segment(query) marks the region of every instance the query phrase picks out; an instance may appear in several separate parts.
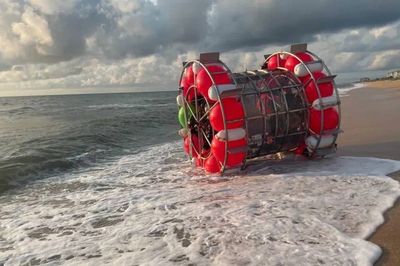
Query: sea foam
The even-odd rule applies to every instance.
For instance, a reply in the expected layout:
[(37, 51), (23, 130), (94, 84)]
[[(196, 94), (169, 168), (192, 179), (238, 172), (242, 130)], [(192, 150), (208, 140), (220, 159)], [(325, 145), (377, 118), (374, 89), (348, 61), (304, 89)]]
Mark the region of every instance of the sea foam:
[(400, 162), (396, 161), (366, 158), (341, 157), (314, 161), (297, 159), (265, 162), (249, 168), (246, 172), (221, 178), (205, 176), (199, 170), (193, 169), (182, 155), (181, 147), (176, 142), (145, 149), (136, 154), (123, 157), (109, 164), (93, 167), (87, 170), (36, 182), (24, 188), (0, 197), (0, 264), (11, 265), (43, 263), (74, 265), (95, 265), (111, 263), (117, 265), (248, 265), (371, 265), (382, 252), (379, 247), (365, 240), (383, 221), (382, 213), (391, 206), (400, 194), (400, 183), (384, 175), (400, 169)]
[(346, 84), (338, 85), (338, 90), (340, 97), (344, 97), (348, 96), (348, 93), (353, 90), (362, 88), (366, 86), (365, 84), (361, 83), (349, 83), (351, 84)]

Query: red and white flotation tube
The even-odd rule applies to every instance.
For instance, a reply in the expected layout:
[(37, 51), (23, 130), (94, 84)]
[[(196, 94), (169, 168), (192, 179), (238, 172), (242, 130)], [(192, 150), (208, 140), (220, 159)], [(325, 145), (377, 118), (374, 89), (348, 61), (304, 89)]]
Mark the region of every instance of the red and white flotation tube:
[(305, 141), (307, 148), (312, 151), (318, 148), (323, 148), (331, 146), (336, 140), (334, 135), (339, 126), (339, 114), (337, 109), (338, 99), (334, 88), (333, 79), (322, 72), (325, 69), (323, 63), (308, 52), (301, 52), (295, 54), (281, 53), (277, 53), (269, 58), (265, 64), (268, 69), (272, 71), (281, 68), (291, 71), (303, 84), (307, 98), (308, 103), (310, 104), (309, 127), (310, 136)]

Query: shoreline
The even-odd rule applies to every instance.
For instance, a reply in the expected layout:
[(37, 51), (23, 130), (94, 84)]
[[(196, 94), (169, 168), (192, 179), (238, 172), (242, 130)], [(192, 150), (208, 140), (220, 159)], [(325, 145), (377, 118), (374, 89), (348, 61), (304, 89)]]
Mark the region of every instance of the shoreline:
[[(396, 123), (400, 112), (400, 80), (386, 80), (382, 81), (365, 82), (363, 88), (349, 92), (349, 97), (342, 98), (342, 127), (344, 134), (340, 135), (338, 139), (338, 156), (350, 156), (373, 157), (396, 160), (400, 160), (400, 125)], [(392, 207), (385, 211), (384, 216), (384, 222), (376, 228), (375, 232), (365, 240), (367, 240), (377, 245), (383, 250), (381, 255), (374, 265), (400, 265), (400, 198), (398, 198)], [(400, 171), (387, 175), (400, 182)]]
[[(392, 265), (399, 265), (400, 259), (400, 255), (398, 251), (398, 247), (400, 246), (400, 233), (398, 227), (400, 223), (400, 196), (395, 202), (392, 207), (385, 211), (384, 216), (384, 221), (376, 230), (367, 240), (373, 243), (378, 245), (382, 250), (382, 254), (374, 264), (375, 266)], [(387, 175), (390, 177), (400, 182), (400, 171), (398, 171)], [(390, 242), (389, 247), (388, 244), (389, 240)]]
[(400, 79), (391, 79), (393, 80), (387, 79), (389, 80), (378, 80), (374, 81), (362, 82), (362, 85), (363, 83), (365, 87), (377, 89), (400, 89)]

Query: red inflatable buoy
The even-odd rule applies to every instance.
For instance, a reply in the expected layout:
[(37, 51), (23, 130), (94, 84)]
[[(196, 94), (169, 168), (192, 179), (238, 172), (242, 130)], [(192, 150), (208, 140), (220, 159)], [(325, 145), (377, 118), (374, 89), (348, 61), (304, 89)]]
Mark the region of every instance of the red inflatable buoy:
[[(224, 130), (224, 123), (222, 114), (222, 110), (220, 104), (222, 104), (223, 106), (226, 122), (227, 129), (232, 129), (236, 128), (243, 127), (243, 120), (244, 114), (242, 105), (237, 99), (233, 98), (226, 98), (221, 101), (221, 103), (216, 105), (211, 111), (209, 117), (210, 122), (212, 127), (217, 131)], [(230, 123), (228, 122), (240, 119), (242, 120)]]
[(321, 116), (323, 111), (324, 113), (324, 122), (323, 129), (324, 131), (331, 130), (335, 129), (338, 125), (339, 119), (339, 115), (335, 108), (329, 108), (322, 111), (311, 108), (310, 113), (310, 128), (313, 132), (317, 134), (321, 134)]
[(195, 166), (200, 168), (204, 166), (203, 165), (204, 162), (202, 158), (194, 158), (195, 162)]
[(208, 150), (203, 150), (200, 155), (195, 158), (192, 159), (194, 159), (194, 163), (196, 167), (202, 168), (204, 165), (207, 158), (209, 158), (211, 151), (211, 149), (206, 149)]
[[(184, 142), (184, 151), (189, 155), (194, 158), (196, 158), (198, 157), (199, 145), (198, 137), (196, 135), (192, 135), (191, 137), (192, 143), (192, 149), (190, 150), (190, 140), (189, 136), (185, 137)], [(190, 152), (192, 150), (191, 154)]]
[(270, 58), (269, 59), (267, 63), (267, 69), (270, 71), (272, 71), (278, 68), (279, 67), (285, 67), (285, 64), (286, 60), (281, 58), (281, 56), (280, 54), (276, 54)]
[(183, 88), (184, 96), (186, 96), (188, 88), (190, 87), (190, 83), (189, 85), (188, 83), (184, 76), (183, 75), (180, 83), (180, 86)]
[[(293, 56), (288, 56), (285, 63), (285, 68), (294, 73), (294, 70), (297, 64), (301, 63), (298, 59)], [(304, 53), (299, 53), (295, 54), (296, 56), (304, 62), (309, 62), (313, 61), (313, 59), (311, 55), (307, 53), (303, 52)]]
[(306, 148), (307, 147), (305, 143), (303, 143), (299, 145), (294, 152), (296, 155), (303, 155)]
[(205, 169), (207, 173), (217, 173), (221, 171), (221, 166), (214, 156), (211, 155), (204, 163), (204, 169)]
[[(309, 81), (305, 89), (306, 95), (307, 95), (307, 99), (310, 104), (314, 102), (315, 100), (319, 98), (318, 91), (315, 82), (311, 81)], [(318, 84), (319, 89), (321, 94), (321, 97), (325, 97), (332, 96), (334, 91), (333, 83), (331, 82), (324, 82), (326, 83), (322, 83)], [(324, 73), (320, 72), (315, 72), (317, 73), (313, 73), (313, 78), (317, 81), (320, 79), (327, 77)]]
[[(207, 72), (203, 67), (199, 72), (196, 77), (196, 85), (201, 95), (205, 98), (210, 102), (216, 102), (209, 98), (208, 93), (209, 89), (212, 85), (213, 84), (211, 79)], [(211, 74), (215, 82), (215, 84), (231, 84), (232, 82), (226, 70), (223, 66), (219, 65), (210, 65), (206, 67), (207, 69)], [(221, 73), (221, 72), (225, 72), (226, 73)]]
[[(225, 142), (220, 140), (219, 140), (216, 135), (213, 139), (211, 147), (213, 155), (214, 155), (217, 160), (221, 163), (223, 163), (225, 159)], [(233, 167), (238, 165), (242, 163), (246, 156), (246, 152), (233, 153), (229, 153), (228, 151), (227, 156), (226, 166)], [(241, 147), (246, 147), (247, 146), (247, 142), (243, 137), (243, 139), (232, 141), (228, 141), (228, 149), (231, 149)]]
[(189, 88), (193, 85), (194, 85), (194, 77), (193, 68), (191, 64), (189, 67), (185, 68), (182, 78), (181, 83), (181, 87), (183, 87), (183, 94), (186, 98), (188, 101), (192, 101), (195, 97), (195, 91), (193, 88)]
[(194, 78), (193, 65), (190, 65), (190, 66), (186, 68), (184, 75), (185, 78), (189, 84), (194, 84)]

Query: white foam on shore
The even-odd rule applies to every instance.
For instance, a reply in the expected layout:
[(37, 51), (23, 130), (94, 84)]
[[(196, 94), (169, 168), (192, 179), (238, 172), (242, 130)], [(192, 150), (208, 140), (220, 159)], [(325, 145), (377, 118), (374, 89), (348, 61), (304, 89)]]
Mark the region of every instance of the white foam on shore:
[(304, 160), (269, 161), (252, 169), (246, 174), (221, 178), (204, 176), (198, 171), (191, 168), (182, 156), (181, 146), (175, 143), (155, 147), (143, 152), (122, 158), (118, 161), (69, 176), (61, 176), (37, 182), (21, 190), (0, 197), (0, 264), (13, 265), (35, 262), (72, 265), (101, 265), (109, 263), (116, 265), (187, 265), (191, 263), (198, 265), (317, 265), (370, 265), (380, 256), (380, 247), (364, 240), (383, 220), (382, 213), (391, 206), (400, 194), (400, 183), (384, 175), (400, 169), (400, 162), (380, 159), (344, 157), (314, 161)]
[(118, 103), (120, 104), (108, 104), (90, 105), (85, 107), (88, 109), (93, 109), (97, 110), (106, 109), (111, 109), (136, 108), (155, 107), (161, 107), (175, 105), (174, 103), (166, 103), (154, 104), (150, 103), (146, 104), (124, 104)]
[(338, 90), (340, 97), (344, 97), (348, 96), (348, 93), (353, 90), (362, 88), (367, 86), (363, 83), (354, 83), (349, 86), (340, 87), (340, 85), (338, 86)]

